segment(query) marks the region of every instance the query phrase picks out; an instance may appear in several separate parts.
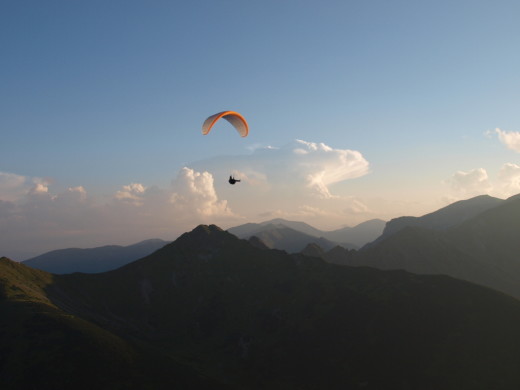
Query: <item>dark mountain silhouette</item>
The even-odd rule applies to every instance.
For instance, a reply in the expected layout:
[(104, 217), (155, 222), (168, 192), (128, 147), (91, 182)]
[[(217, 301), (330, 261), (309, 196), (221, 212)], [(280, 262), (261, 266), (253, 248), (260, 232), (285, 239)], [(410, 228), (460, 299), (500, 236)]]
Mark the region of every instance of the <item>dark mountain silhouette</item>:
[[(26, 388), (66, 388), (210, 388), (269, 389), (519, 389), (520, 302), (504, 294), (446, 276), (416, 275), (403, 271), (384, 271), (363, 267), (336, 266), (315, 258), (267, 249), (257, 240), (241, 240), (215, 226), (199, 226), (149, 256), (112, 271), (95, 274), (50, 275), (4, 259), (0, 260), (0, 349), (0, 386), (22, 384)], [(31, 368), (41, 375), (36, 383), (30, 373)], [(82, 332), (75, 332), (76, 321), (83, 324)], [(45, 321), (61, 321), (59, 329)], [(48, 348), (60, 352), (51, 352), (49, 361), (45, 361)], [(44, 323), (32, 321), (42, 315)], [(45, 372), (53, 379), (47, 383)]]
[(51, 251), (27, 260), (23, 261), (24, 264), (34, 268), (57, 274), (62, 274), (76, 272), (92, 273), (103, 272), (114, 269), (141, 258), (153, 252), (167, 244), (168, 241), (157, 239), (150, 239), (132, 245), (126, 246), (111, 245), (87, 249), (73, 248), (57, 250)]
[[(125, 338), (91, 321), (86, 320), (57, 305), (54, 296), (67, 296), (68, 300), (75, 300), (74, 295), (68, 295), (61, 289), (59, 276), (31, 268), (3, 257), (0, 261), (0, 388), (8, 390), (15, 389), (61, 390), (70, 389), (166, 389), (177, 388), (196, 389), (205, 388), (226, 389), (194, 369), (190, 362), (184, 363), (168, 355), (158, 353), (146, 343)], [(104, 306), (101, 301), (94, 304), (100, 309)]]
[[(289, 228), (305, 234), (307, 238), (303, 239), (306, 243), (297, 250), (302, 250), (306, 244), (316, 242), (316, 240), (308, 237), (320, 238), (328, 240), (334, 245), (340, 245), (346, 248), (358, 248), (371, 241), (375, 240), (383, 231), (385, 225), (384, 221), (377, 219), (364, 222), (354, 227), (347, 227), (331, 231), (323, 231), (315, 228), (303, 222), (285, 220), (280, 218), (260, 223), (248, 223), (228, 229), (229, 232), (240, 238), (248, 238), (252, 236), (260, 237), (261, 233), (267, 234), (274, 230), (285, 228)], [(280, 240), (278, 246), (283, 249), (284, 244)], [(279, 233), (272, 233), (276, 236)]]
[(487, 210), (495, 207), (504, 202), (504, 200), (486, 195), (482, 195), (469, 199), (455, 202), (434, 212), (418, 217), (405, 216), (393, 219), (386, 223), (383, 233), (375, 242), (379, 242), (385, 239), (406, 227), (418, 227), (436, 230), (445, 230), (460, 224), (465, 221)]

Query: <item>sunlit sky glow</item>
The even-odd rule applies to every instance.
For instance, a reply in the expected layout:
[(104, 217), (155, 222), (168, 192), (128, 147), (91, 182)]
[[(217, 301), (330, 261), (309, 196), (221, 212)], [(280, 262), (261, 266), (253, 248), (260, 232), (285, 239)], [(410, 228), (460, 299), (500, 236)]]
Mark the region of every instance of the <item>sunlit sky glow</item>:
[[(505, 198), (520, 192), (520, 50), (520, 4), (516, 1), (270, 1), (130, 1), (9, 0), (0, 2), (0, 132), (0, 254), (19, 260), (54, 249), (131, 243), (150, 238), (172, 239), (200, 223), (214, 223), (224, 228), (278, 217), (305, 221), (323, 230), (351, 226), (372, 218), (390, 219), (402, 215), (423, 215), (455, 201), (482, 194)], [(208, 136), (201, 135), (201, 125), (208, 116), (223, 110), (237, 110), (249, 120), (250, 135), (241, 139), (226, 121), (218, 122)], [(233, 187), (226, 182), (230, 173), (243, 180)]]

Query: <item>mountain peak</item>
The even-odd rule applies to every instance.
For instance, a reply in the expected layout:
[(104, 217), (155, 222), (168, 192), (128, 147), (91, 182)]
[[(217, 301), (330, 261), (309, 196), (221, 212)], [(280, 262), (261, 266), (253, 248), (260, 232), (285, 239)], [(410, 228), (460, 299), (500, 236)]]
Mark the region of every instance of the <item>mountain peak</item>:
[(196, 227), (190, 232), (182, 234), (175, 242), (176, 243), (188, 247), (201, 248), (218, 245), (219, 246), (232, 240), (238, 240), (235, 236), (227, 232), (215, 225), (205, 225), (201, 224)]
[(203, 224), (199, 225), (190, 232), (193, 234), (204, 234), (208, 235), (213, 234), (217, 232), (223, 232), (223, 230), (219, 227), (213, 224), (209, 225), (206, 225)]

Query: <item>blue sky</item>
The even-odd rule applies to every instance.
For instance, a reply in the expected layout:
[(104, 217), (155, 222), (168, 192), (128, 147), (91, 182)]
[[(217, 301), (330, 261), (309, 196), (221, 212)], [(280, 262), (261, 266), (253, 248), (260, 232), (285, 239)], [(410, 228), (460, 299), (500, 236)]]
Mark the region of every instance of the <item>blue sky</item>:
[[(323, 229), (332, 229), (374, 218), (388, 219), (402, 215), (421, 215), (458, 200), (485, 193), (503, 198), (520, 192), (520, 116), (519, 2), (515, 1), (189, 1), (4, 1), (0, 2), (0, 128), (2, 143), (0, 158), (0, 247), (13, 258), (57, 248), (131, 243), (151, 237), (170, 239), (200, 223), (216, 223), (225, 228), (249, 221), (260, 221), (276, 216), (305, 221)], [(237, 136), (227, 123), (219, 123), (207, 137), (199, 132), (205, 117), (223, 110), (240, 111), (250, 122), (250, 134), (246, 139)], [(245, 179), (240, 185), (230, 187), (225, 180), (232, 171)]]

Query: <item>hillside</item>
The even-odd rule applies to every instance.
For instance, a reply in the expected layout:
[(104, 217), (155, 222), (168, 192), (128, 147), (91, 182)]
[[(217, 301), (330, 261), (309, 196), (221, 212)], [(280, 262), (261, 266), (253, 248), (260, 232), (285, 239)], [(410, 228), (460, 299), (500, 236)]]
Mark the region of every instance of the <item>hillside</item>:
[(108, 271), (119, 267), (141, 258), (153, 252), (167, 244), (169, 242), (158, 239), (150, 239), (132, 245), (126, 246), (111, 245), (93, 248), (82, 249), (76, 248), (63, 249), (51, 251), (27, 260), (23, 261), (24, 264), (34, 268), (57, 274), (62, 274), (76, 272), (95, 273)]

